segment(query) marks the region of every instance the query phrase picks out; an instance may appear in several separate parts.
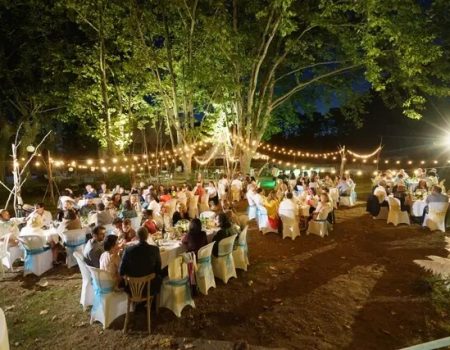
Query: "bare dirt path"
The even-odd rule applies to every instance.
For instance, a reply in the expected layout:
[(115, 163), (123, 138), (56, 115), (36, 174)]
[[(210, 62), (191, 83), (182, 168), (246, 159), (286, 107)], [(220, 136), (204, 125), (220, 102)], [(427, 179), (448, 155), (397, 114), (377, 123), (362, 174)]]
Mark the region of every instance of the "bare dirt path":
[(100, 347), (107, 349), (148, 348), (182, 348), (173, 338), (199, 338), (230, 341), (245, 340), (248, 344), (293, 349), (394, 349), (446, 336), (445, 322), (446, 312), (437, 312), (432, 303), (432, 292), (425, 273), (413, 263), (413, 259), (420, 259), (431, 254), (447, 256), (443, 234), (429, 232), (416, 225), (394, 227), (382, 221), (375, 221), (365, 213), (363, 205), (354, 208), (338, 210), (334, 231), (326, 238), (303, 235), (292, 242), (275, 234), (260, 235), (253, 223), (248, 238), (251, 264), (247, 273), (239, 270), (237, 279), (231, 279), (227, 285), (221, 283), (207, 296), (195, 296), (196, 309), (185, 308), (179, 320), (170, 311), (163, 309), (153, 320), (153, 331), (156, 336), (146, 336), (145, 314), (136, 314), (132, 333), (122, 335), (123, 318), (119, 318), (110, 329), (103, 332), (99, 324), (89, 326), (89, 313), (82, 311), (78, 304), (81, 277), (77, 269), (57, 268), (42, 277), (49, 285), (40, 288), (35, 277), (7, 274), (7, 282), (0, 282), (0, 305), (6, 312), (12, 349), (49, 349), (57, 347), (64, 349), (78, 349)]

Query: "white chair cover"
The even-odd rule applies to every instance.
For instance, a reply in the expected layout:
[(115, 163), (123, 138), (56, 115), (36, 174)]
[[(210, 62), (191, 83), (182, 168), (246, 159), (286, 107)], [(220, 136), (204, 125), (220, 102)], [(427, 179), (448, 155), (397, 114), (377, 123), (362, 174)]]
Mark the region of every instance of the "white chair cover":
[(94, 294), (93, 307), (92, 305), (90, 323), (97, 321), (103, 324), (103, 329), (105, 329), (118, 317), (126, 313), (127, 307), (127, 294), (124, 292), (115, 292), (114, 289), (115, 282), (107, 271), (104, 271), (87, 265), (88, 269), (92, 278), (92, 282)]
[(422, 217), (424, 213), (425, 207), (426, 209), (427, 204), (425, 200), (417, 200), (413, 202), (411, 209), (411, 215), (415, 217)]
[(339, 201), (339, 192), (337, 188), (330, 188), (329, 191), (329, 195), (333, 203), (334, 208), (337, 209), (337, 205)]
[(188, 214), (190, 218), (197, 218), (198, 216), (198, 204), (199, 196), (197, 195), (190, 197), (188, 203)]
[(259, 230), (260, 231), (264, 234), (268, 233), (269, 232), (273, 232), (273, 231), (269, 224), (268, 215), (267, 209), (263, 206), (259, 205), (258, 204), (256, 213), (257, 217), (257, 222)]
[(2, 309), (0, 307), (0, 349), (3, 350), (8, 350), (10, 349), (9, 344), (8, 332), (6, 320), (5, 315)]
[(82, 254), (78, 252), (74, 252), (73, 255), (76, 260), (80, 270), (82, 277), (82, 287), (81, 292), (80, 303), (82, 306), (84, 312), (88, 306), (93, 305), (94, 294), (93, 289), (90, 272), (87, 265), (84, 261)]
[(234, 186), (232, 184), (231, 189), (232, 201), (240, 201), (241, 197), (241, 192), (239, 188), (240, 187)]
[(215, 280), (211, 262), (211, 256), (213, 247), (216, 242), (213, 242), (199, 249), (197, 255), (198, 255), (197, 263), (196, 280), (199, 291), (206, 296), (210, 287), (216, 288)]
[(219, 241), (218, 257), (212, 257), (212, 264), (214, 276), (222, 280), (226, 284), (231, 277), (237, 278), (237, 276), (233, 258), (232, 254), (233, 250), (234, 242), (237, 236), (236, 234)]
[[(172, 218), (174, 213), (175, 213), (176, 209), (177, 201), (178, 200), (174, 198), (170, 200), (165, 204), (169, 218)], [(170, 223), (172, 223), (172, 220), (170, 220)]]
[(66, 263), (69, 268), (77, 265), (77, 262), (73, 255), (74, 252), (76, 251), (82, 254), (86, 241), (86, 229), (76, 229), (74, 230), (70, 230), (66, 231), (61, 234), (62, 241), (63, 241), (66, 248), (67, 257), (66, 258)]
[(308, 224), (307, 234), (311, 234), (310, 233), (318, 235), (322, 237), (329, 234), (328, 232), (328, 228), (331, 224), (327, 220), (329, 213), (333, 210), (331, 206), (330, 207), (323, 210), (317, 215), (316, 219), (310, 221)]
[(341, 206), (352, 207), (356, 204), (355, 203), (353, 199), (352, 194), (349, 196), (340, 196), (339, 201), (339, 205)]
[(131, 223), (131, 227), (136, 231), (138, 230), (141, 225), (142, 220), (142, 216), (140, 215), (136, 216), (138, 217), (130, 218)]
[(443, 203), (436, 202), (432, 202), (428, 204), (428, 212), (425, 216), (423, 224), (424, 227), (428, 227), (432, 231), (438, 230), (442, 232), (446, 232), (445, 221), (447, 211), (449, 204), (448, 202), (441, 202)]
[(0, 267), (1, 277), (4, 278), (4, 266), (3, 262), (4, 260), (7, 261), (9, 254), (8, 250), (8, 246), (10, 235), (11, 234), (6, 234), (0, 242)]
[(12, 271), (14, 270), (13, 267), (13, 263), (18, 259), (22, 259), (24, 256), (24, 250), (20, 248), (17, 244), (16, 246), (9, 246), (7, 249), (7, 257), (2, 260), (3, 265), (5, 266)]
[(27, 235), (18, 238), (24, 250), (24, 276), (32, 273), (39, 276), (49, 270), (53, 267), (52, 259), (52, 253), (49, 247), (45, 247), (43, 244), (44, 238), (38, 235)]
[(287, 237), (289, 237), (293, 240), (298, 236), (300, 236), (299, 222), (295, 212), (292, 210), (284, 210), (279, 212), (279, 215), (282, 222), (283, 230), (283, 236), (282, 234), (283, 239)]
[(384, 206), (381, 206), (380, 209), (379, 214), (373, 219), (382, 220), (387, 220), (389, 211), (388, 207)]
[(233, 258), (236, 270), (237, 269), (241, 269), (247, 271), (247, 267), (249, 264), (248, 251), (247, 236), (248, 226), (245, 226), (241, 233), (239, 235), (237, 248), (233, 250)]
[(199, 209), (199, 213), (200, 213), (211, 210), (210, 209), (209, 206), (209, 195), (207, 192), (200, 198)]
[(106, 235), (115, 234), (115, 229), (114, 225), (110, 224), (106, 225), (104, 225), (104, 227), (106, 231)]
[(97, 225), (97, 213), (95, 212), (93, 212), (88, 214), (88, 225)]
[(400, 200), (391, 196), (388, 197), (389, 211), (387, 221), (388, 224), (393, 223), (395, 227), (399, 224), (403, 223), (409, 225), (410, 225), (410, 221), (408, 212), (406, 211), (401, 211), (401, 207)]
[(177, 256), (176, 258), (169, 262), (168, 269), (168, 276), (163, 281), (161, 288), (159, 303), (159, 307), (164, 307), (170, 309), (177, 317), (181, 317), (181, 312), (185, 306), (189, 305), (195, 308), (195, 304), (192, 298), (191, 293), (186, 261), (184, 262), (183, 256)]

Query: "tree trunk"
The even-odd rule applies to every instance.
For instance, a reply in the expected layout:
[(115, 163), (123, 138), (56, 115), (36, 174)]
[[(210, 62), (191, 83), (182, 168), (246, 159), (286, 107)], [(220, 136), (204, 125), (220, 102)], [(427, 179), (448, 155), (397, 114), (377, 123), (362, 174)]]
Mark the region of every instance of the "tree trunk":
[(249, 151), (242, 150), (240, 156), (240, 171), (244, 174), (249, 174), (250, 172), (251, 161), (253, 157), (253, 152)]
[(185, 154), (179, 158), (182, 160), (183, 166), (184, 174), (186, 178), (190, 177), (192, 174), (192, 155), (190, 154)]

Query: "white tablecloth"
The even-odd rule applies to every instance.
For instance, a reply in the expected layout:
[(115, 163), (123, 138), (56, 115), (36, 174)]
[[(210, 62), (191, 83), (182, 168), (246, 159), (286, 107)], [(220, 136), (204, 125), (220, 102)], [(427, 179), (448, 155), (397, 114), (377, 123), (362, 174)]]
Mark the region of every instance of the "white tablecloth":
[(414, 200), (411, 209), (411, 215), (417, 217), (421, 217), (423, 214), (424, 210), (427, 205), (426, 201), (424, 200)]

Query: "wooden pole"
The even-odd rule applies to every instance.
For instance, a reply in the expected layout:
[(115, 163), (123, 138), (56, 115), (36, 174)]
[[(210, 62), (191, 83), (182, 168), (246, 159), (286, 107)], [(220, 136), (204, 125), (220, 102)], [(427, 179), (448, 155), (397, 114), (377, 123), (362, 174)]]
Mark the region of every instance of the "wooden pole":
[(345, 152), (345, 144), (341, 149), (340, 151), (341, 155), (340, 173), (340, 177), (342, 177), (344, 173), (346, 160)]
[(54, 188), (53, 185), (54, 182), (52, 170), (52, 165), (51, 160), (50, 151), (47, 151), (47, 165), (48, 181), (50, 196), (50, 198), (52, 202), (52, 204), (55, 204)]

